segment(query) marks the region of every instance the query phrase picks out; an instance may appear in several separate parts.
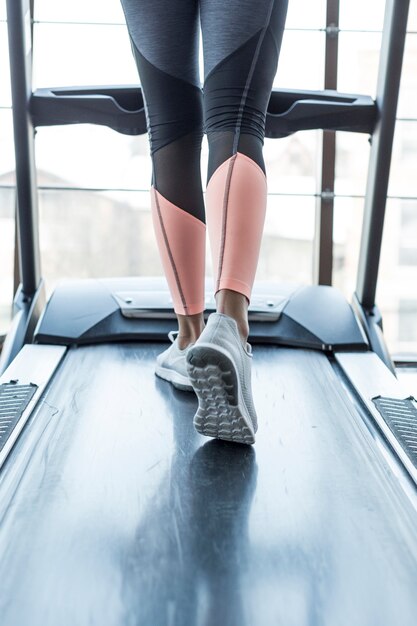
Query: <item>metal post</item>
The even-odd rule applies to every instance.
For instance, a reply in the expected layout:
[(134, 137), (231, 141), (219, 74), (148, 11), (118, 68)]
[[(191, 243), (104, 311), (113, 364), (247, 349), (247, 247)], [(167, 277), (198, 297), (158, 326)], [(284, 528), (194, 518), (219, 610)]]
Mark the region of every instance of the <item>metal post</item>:
[(13, 284), (13, 294), (12, 299), (16, 294), (18, 289), (21, 282), (21, 275), (19, 253), (19, 239), (18, 214), (17, 199), (15, 196), (15, 222), (14, 245), (14, 261)]
[[(321, 158), (321, 171), (320, 190), (316, 205), (315, 245), (314, 266), (314, 283), (326, 285), (332, 285), (333, 253), (333, 230), (334, 196), (335, 165), (336, 153), (336, 136), (334, 131), (323, 131)], [(337, 89), (338, 47), (339, 25), (339, 0), (327, 0), (326, 30), (325, 73), (325, 89)]]
[(30, 102), (32, 94), (32, 32), (33, 0), (7, 0), (7, 10), (12, 94), (14, 137), (16, 164), (16, 199), (17, 205), (16, 224), (18, 257), (20, 262), (15, 264), (15, 280), (18, 268), (21, 282), (15, 294), (13, 306), (13, 321), (2, 349), (0, 360), (0, 373), (4, 371), (18, 353), (24, 344), (33, 340), (34, 329), (39, 318), (45, 302), (45, 292), (40, 273), (40, 257), (38, 227), (38, 211), (36, 173), (34, 153), (34, 130), (30, 113)]
[(379, 119), (373, 135), (364, 211), (364, 216), (356, 292), (359, 302), (366, 311), (371, 311), (375, 304), (375, 299), (387, 195), (399, 89), (406, 33), (409, 5), (409, 0), (387, 0), (386, 6), (376, 100), (379, 113)]
[(16, 160), (17, 197), (18, 211), (19, 235), (19, 251), (22, 287), (22, 292), (26, 298), (32, 299), (40, 283), (40, 260), (38, 226), (38, 210), (36, 176), (34, 152), (34, 131), (29, 110), (29, 106), (32, 90), (32, 4), (30, 0), (7, 0), (7, 13), (13, 112), (14, 139)]

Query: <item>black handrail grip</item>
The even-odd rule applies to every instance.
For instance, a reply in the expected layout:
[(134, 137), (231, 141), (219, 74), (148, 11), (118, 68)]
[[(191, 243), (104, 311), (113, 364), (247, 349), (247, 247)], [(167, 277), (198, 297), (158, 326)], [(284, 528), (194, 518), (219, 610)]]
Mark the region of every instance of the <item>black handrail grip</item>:
[[(121, 133), (131, 135), (146, 133), (146, 118), (140, 86), (98, 86), (90, 87), (48, 88), (36, 90), (31, 96), (30, 107), (34, 127), (44, 126), (89, 123), (108, 126)], [(306, 91), (274, 89), (271, 94), (266, 121), (266, 137), (284, 137), (301, 130), (316, 129), (343, 130), (372, 134), (376, 123), (377, 111), (375, 102), (368, 96), (344, 94), (329, 90), (325, 91)]]

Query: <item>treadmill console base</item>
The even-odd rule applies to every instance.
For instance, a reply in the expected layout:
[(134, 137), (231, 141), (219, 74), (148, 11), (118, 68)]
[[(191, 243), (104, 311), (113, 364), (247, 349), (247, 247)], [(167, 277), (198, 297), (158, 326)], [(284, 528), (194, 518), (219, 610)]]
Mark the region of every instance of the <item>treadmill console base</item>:
[[(167, 333), (178, 326), (166, 282), (162, 277), (72, 280), (61, 283), (51, 297), (35, 332), (35, 342), (65, 345), (102, 343), (112, 341), (167, 341)], [(314, 349), (330, 352), (334, 350), (368, 350), (368, 343), (360, 325), (350, 305), (336, 288), (324, 286), (305, 286), (258, 281), (254, 287), (249, 312), (251, 343), (264, 343)], [(206, 301), (205, 316), (215, 311), (215, 300), (210, 296)], [(213, 294), (213, 287), (211, 281), (207, 279), (206, 294)]]

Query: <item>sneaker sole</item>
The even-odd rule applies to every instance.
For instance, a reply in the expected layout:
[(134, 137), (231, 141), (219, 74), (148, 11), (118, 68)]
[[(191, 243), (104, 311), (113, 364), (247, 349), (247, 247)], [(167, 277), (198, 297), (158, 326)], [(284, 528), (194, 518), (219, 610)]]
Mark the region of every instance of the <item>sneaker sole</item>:
[(239, 377), (233, 361), (226, 351), (218, 347), (214, 348), (212, 344), (200, 344), (189, 351), (186, 358), (188, 374), (199, 402), (199, 406), (194, 418), (194, 425), (197, 431), (203, 435), (237, 443), (251, 444), (255, 443), (255, 434), (251, 418), (247, 413), (241, 393)]
[(190, 383), (190, 381), (180, 374), (172, 370), (160, 366), (156, 366), (155, 370), (155, 374), (159, 377), (169, 382), (177, 389), (184, 391), (194, 392), (193, 386)]

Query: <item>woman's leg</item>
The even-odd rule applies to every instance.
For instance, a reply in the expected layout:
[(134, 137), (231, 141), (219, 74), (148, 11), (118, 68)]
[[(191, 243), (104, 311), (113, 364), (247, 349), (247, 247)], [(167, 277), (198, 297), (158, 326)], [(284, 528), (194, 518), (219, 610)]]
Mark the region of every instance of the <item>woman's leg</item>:
[(206, 200), (207, 221), (215, 276), (215, 292), (218, 312), (231, 316), (236, 320), (241, 338), (245, 341), (249, 332), (247, 311), (259, 256), (266, 206), (266, 184), (265, 167), (262, 152), (265, 128), (266, 111), (276, 70), (285, 22), (288, 0), (227, 0), (201, 0), (201, 19), (205, 62), (204, 107), (205, 127), (209, 144), (209, 161)]
[(196, 429), (204, 435), (253, 445), (257, 428), (257, 416), (252, 396), (251, 383), (252, 349), (247, 342), (248, 330), (247, 310), (258, 260), (266, 207), (266, 178), (262, 151), (267, 107), (276, 70), (286, 13), (286, 0), (201, 0), (201, 17), (205, 63), (204, 102), (205, 126), (209, 143), (209, 166), (206, 199), (207, 219), (215, 277), (216, 313), (210, 315), (206, 326), (199, 339), (187, 354), (187, 371), (199, 401), (199, 406), (194, 421)]
[(198, 0), (121, 0), (144, 95), (153, 167), (151, 198), (152, 215), (157, 242), (179, 325), (178, 347), (182, 349), (197, 339), (203, 328), (205, 257), (205, 217), (200, 168), (200, 155), (203, 130), (202, 101), (198, 62), (199, 20)]

